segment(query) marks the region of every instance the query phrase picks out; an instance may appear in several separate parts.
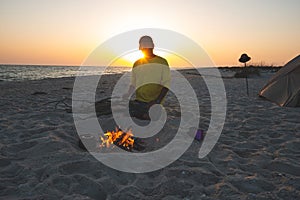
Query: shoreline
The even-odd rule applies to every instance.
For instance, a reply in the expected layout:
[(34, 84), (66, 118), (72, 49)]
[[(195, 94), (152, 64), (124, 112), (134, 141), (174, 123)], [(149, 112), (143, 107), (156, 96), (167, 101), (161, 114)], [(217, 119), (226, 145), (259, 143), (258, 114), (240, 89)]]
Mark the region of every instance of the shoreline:
[[(170, 70), (175, 70), (180, 72), (184, 74), (187, 73), (194, 73), (196, 69), (205, 70), (214, 69), (218, 69), (222, 75), (222, 73), (230, 72), (228, 73), (233, 76), (234, 74), (242, 71), (246, 69), (246, 70), (250, 71), (250, 76), (252, 71), (257, 73), (255, 74), (262, 73), (272, 73), (276, 72), (282, 68), (283, 67), (256, 67), (250, 66), (248, 67), (213, 67), (193, 68), (180, 68), (178, 69), (174, 68)], [(7, 79), (8, 80), (2, 79), (0, 81), (0, 83), (5, 82), (17, 82), (30, 81), (45, 80), (52, 79), (71, 78), (76, 78), (76, 75), (72, 76), (52, 77), (41, 78), (29, 79), (30, 78), (24, 79), (11, 80)], [(112, 75), (120, 75), (125, 73), (127, 72), (119, 72), (115, 73), (110, 73), (107, 74), (105, 73), (100, 76)], [(86, 76), (98, 76), (100, 75), (83, 75)], [(60, 67), (68, 67), (66, 66), (57, 66)], [(52, 67), (54, 66), (50, 66), (48, 67)], [(24, 67), (26, 67), (25, 64)]]

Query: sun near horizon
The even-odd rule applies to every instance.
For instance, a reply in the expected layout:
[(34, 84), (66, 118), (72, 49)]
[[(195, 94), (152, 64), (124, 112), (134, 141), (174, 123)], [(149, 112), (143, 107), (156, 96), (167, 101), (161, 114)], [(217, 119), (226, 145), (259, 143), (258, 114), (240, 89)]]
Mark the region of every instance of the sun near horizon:
[[(159, 50), (154, 49), (154, 54), (161, 57), (165, 58), (169, 64), (171, 68), (186, 68), (197, 67), (195, 66), (194, 66), (183, 58), (170, 52)], [(139, 50), (135, 50), (130, 52), (115, 59), (110, 65), (111, 66), (117, 66), (132, 67), (135, 61), (144, 57), (144, 54)]]
[(123, 58), (124, 59), (130, 62), (131, 63), (133, 63), (139, 59), (144, 58), (145, 56), (140, 50), (138, 51), (134, 51), (124, 55)]

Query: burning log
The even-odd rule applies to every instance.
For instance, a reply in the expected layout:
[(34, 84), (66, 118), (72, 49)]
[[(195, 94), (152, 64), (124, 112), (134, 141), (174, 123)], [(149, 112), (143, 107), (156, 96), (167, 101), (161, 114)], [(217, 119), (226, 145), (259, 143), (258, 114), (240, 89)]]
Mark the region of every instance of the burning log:
[(109, 131), (104, 134), (105, 137), (107, 138), (99, 136), (102, 142), (100, 145), (100, 147), (104, 147), (109, 148), (112, 146), (113, 149), (112, 143), (113, 144), (123, 149), (128, 151), (132, 151), (134, 144), (133, 134), (132, 134), (131, 130), (124, 132), (123, 131), (116, 128), (116, 130), (114, 131)]
[(78, 146), (82, 149), (86, 151), (90, 151), (95, 152), (99, 151), (99, 148), (113, 148), (116, 146), (124, 150), (132, 152), (130, 151), (134, 150), (141, 151), (145, 149), (144, 143), (141, 139), (137, 138), (134, 138), (132, 133), (131, 130), (124, 132), (119, 129), (114, 130), (116, 131), (109, 131), (104, 134), (104, 137), (100, 136), (100, 145), (98, 139), (97, 141), (97, 137), (91, 134), (86, 134), (82, 135), (81, 134), (78, 142)]

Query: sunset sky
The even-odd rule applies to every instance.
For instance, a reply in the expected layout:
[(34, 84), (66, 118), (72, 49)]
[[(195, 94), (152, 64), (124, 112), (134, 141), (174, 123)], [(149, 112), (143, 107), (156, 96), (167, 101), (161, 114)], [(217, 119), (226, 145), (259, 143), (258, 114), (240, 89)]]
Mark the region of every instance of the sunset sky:
[[(43, 64), (66, 65), (80, 65), (89, 54), (99, 45), (113, 36), (130, 30), (142, 28), (155, 28), (168, 29), (183, 34), (198, 43), (208, 54), (217, 66), (240, 66), (237, 60), (242, 53), (247, 53), (252, 59), (253, 64), (263, 63), (267, 65), (282, 65), (300, 53), (300, 0), (254, 0), (250, 1), (234, 0), (166, 0), (162, 1), (154, 0), (150, 1), (130, 0), (24, 0), (0, 0), (0, 64)], [(132, 58), (123, 58), (128, 61), (120, 64), (131, 65)], [(174, 57), (173, 65), (179, 64)], [(164, 54), (170, 61), (172, 56)]]

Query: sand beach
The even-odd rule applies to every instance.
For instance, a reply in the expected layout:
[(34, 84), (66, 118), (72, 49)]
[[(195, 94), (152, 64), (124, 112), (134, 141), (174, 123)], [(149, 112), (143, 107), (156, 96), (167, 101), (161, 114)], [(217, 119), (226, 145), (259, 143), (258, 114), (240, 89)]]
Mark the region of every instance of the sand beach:
[[(205, 158), (199, 159), (198, 153), (203, 141), (194, 141), (185, 153), (177, 160), (168, 166), (153, 172), (137, 174), (121, 172), (104, 165), (78, 146), (79, 137), (75, 127), (72, 112), (72, 94), (74, 78), (64, 78), (23, 81), (0, 81), (0, 111), (0, 199), (63, 199), (67, 200), (80, 199), (105, 199), (109, 200), (142, 199), (146, 200), (157, 199), (168, 200), (183, 199), (187, 200), (216, 199), (300, 199), (300, 108), (282, 107), (261, 98), (257, 94), (274, 72), (272, 70), (260, 69), (260, 76), (249, 77), (249, 96), (246, 95), (245, 78), (234, 78), (234, 70), (227, 68), (222, 70), (227, 98), (227, 108), (226, 119), (221, 136), (211, 152)], [(144, 152), (159, 149), (170, 141), (176, 132), (180, 118), (180, 109), (174, 95), (169, 94), (166, 99), (165, 108), (168, 114), (167, 122), (168, 133), (163, 132), (145, 141), (145, 147)], [(192, 70), (185, 70), (181, 72), (187, 77), (197, 95), (201, 112), (201, 120), (199, 126), (205, 132), (208, 128), (210, 116), (210, 97), (204, 82), (199, 74)], [(103, 75), (96, 96), (96, 102), (110, 97), (114, 83), (121, 75)], [(109, 111), (109, 102), (102, 101), (99, 105), (99, 123), (107, 130), (114, 129), (113, 117)]]

